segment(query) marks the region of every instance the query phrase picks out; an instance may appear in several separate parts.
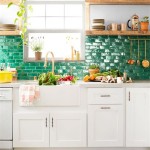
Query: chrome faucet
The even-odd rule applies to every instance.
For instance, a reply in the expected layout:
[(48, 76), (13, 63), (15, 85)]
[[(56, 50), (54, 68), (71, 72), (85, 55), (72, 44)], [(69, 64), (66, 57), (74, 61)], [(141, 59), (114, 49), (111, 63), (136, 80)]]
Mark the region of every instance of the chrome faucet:
[(52, 72), (54, 75), (54, 55), (52, 51), (48, 51), (46, 54), (44, 64), (45, 69), (47, 66), (48, 58), (48, 54), (51, 54), (52, 58), (51, 57), (52, 63)]

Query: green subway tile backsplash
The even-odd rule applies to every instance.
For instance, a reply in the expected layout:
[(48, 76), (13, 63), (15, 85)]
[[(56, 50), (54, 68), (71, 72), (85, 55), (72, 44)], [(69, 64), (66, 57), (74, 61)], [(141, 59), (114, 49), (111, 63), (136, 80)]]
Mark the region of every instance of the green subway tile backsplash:
[[(137, 60), (138, 56), (138, 46), (137, 41), (133, 41), (132, 50), (132, 56), (130, 53), (130, 43), (129, 38), (143, 38), (150, 39), (150, 36), (129, 36), (131, 37), (125, 36), (86, 36), (85, 45), (85, 61), (83, 62), (56, 62), (55, 65), (55, 73), (58, 74), (72, 74), (78, 76), (82, 79), (84, 75), (88, 73), (87, 69), (90, 64), (92, 63), (96, 63), (100, 65), (100, 69), (103, 71), (104, 70), (115, 69), (119, 69), (121, 72), (126, 71), (129, 77), (131, 77), (134, 79), (139, 79), (143, 80), (150, 79), (150, 67), (148, 68), (144, 68), (140, 65), (139, 67), (136, 63), (132, 65), (127, 64), (128, 59), (133, 58), (131, 59)], [(23, 59), (23, 48), (22, 46), (18, 46), (21, 41), (21, 40), (20, 36), (0, 36), (0, 62), (9, 63), (11, 63), (11, 67), (16, 67), (18, 71), (18, 79), (33, 79), (34, 76), (38, 76), (40, 73), (44, 72), (51, 71), (51, 62), (50, 65), (46, 68), (48, 69), (44, 69), (43, 64), (44, 66), (44, 62), (24, 62)], [(140, 63), (145, 57), (145, 52), (144, 41), (140, 41)], [(150, 62), (150, 41), (147, 41), (147, 58)]]

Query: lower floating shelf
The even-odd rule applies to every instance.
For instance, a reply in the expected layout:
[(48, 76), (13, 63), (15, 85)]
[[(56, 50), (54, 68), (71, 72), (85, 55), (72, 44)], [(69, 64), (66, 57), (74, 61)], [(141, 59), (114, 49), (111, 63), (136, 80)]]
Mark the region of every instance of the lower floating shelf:
[(13, 31), (0, 31), (0, 36), (5, 35), (3, 36), (8, 35), (20, 35), (21, 31), (19, 30), (15, 30)]
[(111, 31), (105, 30), (101, 31), (97, 30), (86, 30), (86, 35), (92, 35), (90, 36), (95, 35), (133, 35), (134, 36), (141, 35), (145, 36), (150, 35), (150, 31)]

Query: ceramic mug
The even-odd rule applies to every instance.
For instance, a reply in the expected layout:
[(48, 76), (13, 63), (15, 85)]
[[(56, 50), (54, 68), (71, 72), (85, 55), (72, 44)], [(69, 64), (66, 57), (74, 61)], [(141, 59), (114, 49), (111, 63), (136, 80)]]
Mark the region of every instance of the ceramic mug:
[(123, 78), (121, 77), (117, 77), (117, 83), (123, 83)]
[(117, 31), (118, 27), (117, 29), (117, 24), (116, 23), (112, 23), (112, 31)]
[(111, 23), (113, 24), (109, 24), (107, 27), (107, 31), (108, 30), (116, 31), (121, 29), (121, 25), (116, 23)]
[(126, 23), (121, 23), (121, 31), (126, 31), (127, 30), (127, 26)]

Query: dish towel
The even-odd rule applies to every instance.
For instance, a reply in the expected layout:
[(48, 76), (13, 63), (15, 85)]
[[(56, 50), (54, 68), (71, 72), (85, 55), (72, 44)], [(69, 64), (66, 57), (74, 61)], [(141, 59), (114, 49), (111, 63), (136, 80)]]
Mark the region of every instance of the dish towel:
[(19, 89), (19, 100), (20, 106), (28, 106), (32, 105), (38, 100), (40, 95), (39, 86), (37, 85), (21, 85)]

